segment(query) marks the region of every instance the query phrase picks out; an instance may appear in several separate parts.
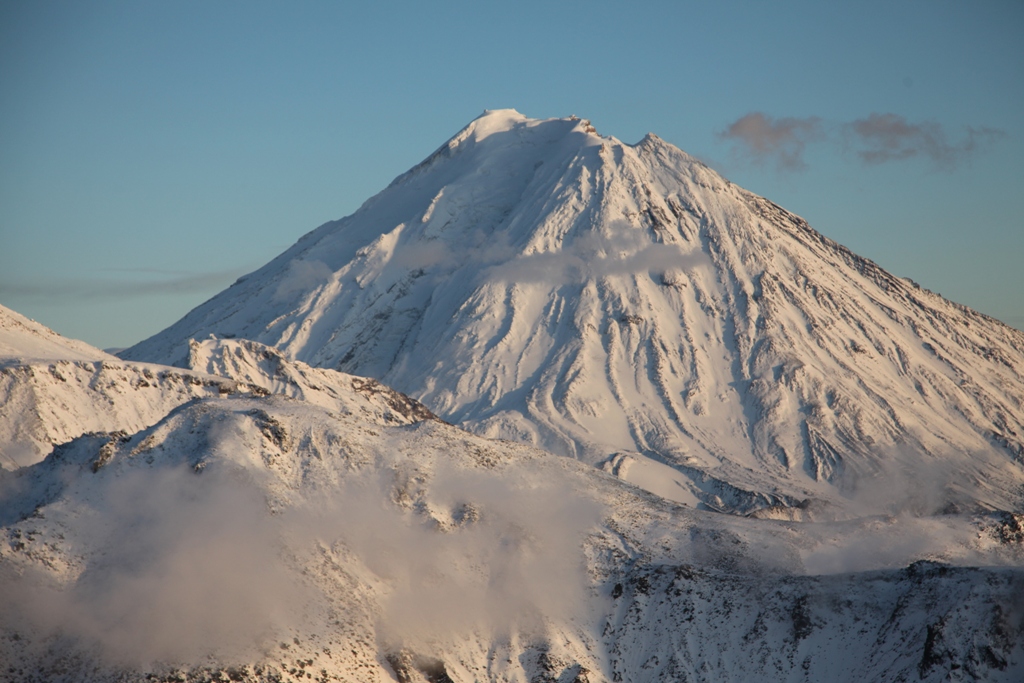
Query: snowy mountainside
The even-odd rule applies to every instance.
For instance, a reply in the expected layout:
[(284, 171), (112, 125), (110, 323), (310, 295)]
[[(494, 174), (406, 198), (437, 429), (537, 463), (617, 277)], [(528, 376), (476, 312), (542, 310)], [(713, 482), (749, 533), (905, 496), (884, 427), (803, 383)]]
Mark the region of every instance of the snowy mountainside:
[[(831, 680), (947, 680), (950, 675), (992, 681), (1016, 681), (1024, 670), (1024, 575), (1015, 568), (965, 569), (927, 561), (898, 570), (921, 549), (908, 547), (934, 522), (908, 518), (873, 521), (872, 548), (890, 547), (894, 554), (830, 545), (852, 537), (850, 524), (793, 524), (720, 515), (673, 505), (585, 465), (519, 444), (486, 440), (435, 420), (388, 426), (283, 396), (208, 398), (181, 406), (159, 423), (133, 435), (86, 435), (60, 447), (41, 463), (0, 474), (0, 602), (0, 655), (6, 674), (23, 681), (289, 681), (522, 681), (805, 680), (827, 671)], [(954, 558), (969, 548), (985, 564), (1020, 563), (1021, 543), (993, 518), (949, 517), (937, 538)], [(805, 576), (802, 571), (824, 551), (845, 563), (840, 574)], [(868, 563), (854, 571), (851, 559)]]
[(633, 146), (598, 134), (585, 119), (528, 119), (512, 109), (487, 112), (346, 219), (325, 224), (164, 331), (122, 353), (124, 358), (187, 365), (188, 339), (214, 335), (252, 339), (314, 366), (371, 376), (423, 402), (442, 418), (480, 434), (524, 442), (590, 462), (681, 502), (717, 510), (799, 517), (809, 508), (839, 517), (856, 514), (857, 502), (890, 480), (930, 480), (932, 509), (1020, 509), (1024, 478), (1024, 334), (900, 279), (817, 233), (798, 217), (733, 184), (652, 133)]

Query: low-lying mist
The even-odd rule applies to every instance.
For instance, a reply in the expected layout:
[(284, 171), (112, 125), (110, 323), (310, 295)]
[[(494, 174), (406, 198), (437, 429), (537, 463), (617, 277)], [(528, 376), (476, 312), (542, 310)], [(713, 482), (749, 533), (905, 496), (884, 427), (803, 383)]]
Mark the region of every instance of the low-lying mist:
[(112, 665), (144, 665), (155, 662), (194, 662), (215, 652), (229, 659), (246, 656), (280, 624), (294, 620), (303, 590), (291, 577), (279, 555), (283, 528), (280, 521), (271, 517), (257, 491), (234, 478), (216, 472), (200, 475), (183, 468), (141, 469), (102, 479), (82, 497), (62, 500), (57, 510), (48, 509), (43, 513), (59, 522), (69, 555), (68, 585), (54, 585), (51, 576), (26, 574), (3, 582), (2, 601), (11, 606), (0, 619), (5, 628), (22, 632), (27, 628), (86, 650)]
[(988, 452), (964, 453), (945, 450), (930, 453), (912, 443), (878, 450), (874, 472), (847, 472), (838, 483), (845, 496), (844, 521), (806, 527), (806, 534), (818, 542), (803, 553), (804, 570), (811, 574), (856, 572), (904, 567), (917, 560), (926, 559), (965, 565), (1019, 564), (1020, 555), (1012, 549), (986, 542), (977, 517), (995, 511), (1014, 511), (1014, 502), (1002, 494), (998, 478), (1016, 478), (1017, 464)]
[[(482, 630), (530, 629), (546, 621), (586, 617), (589, 601), (581, 547), (584, 535), (600, 521), (600, 507), (552, 481), (543, 481), (520, 467), (480, 473), (440, 468), (434, 474), (398, 479), (393, 469), (361, 473), (271, 515), (259, 477), (224, 462), (210, 465), (200, 474), (182, 467), (137, 468), (98, 479), (43, 511), (61, 530), (70, 568), (62, 584), (44, 571), (5, 576), (0, 585), (0, 628), (35, 635), (32, 641), (54, 648), (86, 651), (108, 665), (144, 667), (193, 663), (209, 658), (219, 662), (253, 661), (291, 633), (329, 632), (321, 605), (347, 613), (355, 603), (377, 605), (364, 610), (367, 625), (386, 648)], [(358, 596), (341, 592), (315, 559), (328, 548)]]
[(394, 497), (409, 495), (406, 482), (396, 489), (394, 481), (370, 475), (348, 483), (329, 500), (323, 499), (294, 511), (294, 524), (321, 542), (338, 541), (387, 586), (378, 634), (391, 641), (407, 643), (481, 628), (491, 631), (534, 628), (543, 620), (585, 618), (588, 609), (587, 581), (581, 548), (584, 536), (600, 523), (602, 510), (598, 504), (573, 493), (570, 486), (542, 480), (519, 467), (496, 474), (440, 468), (432, 477), (425, 495), (406, 501), (406, 507), (393, 504)]

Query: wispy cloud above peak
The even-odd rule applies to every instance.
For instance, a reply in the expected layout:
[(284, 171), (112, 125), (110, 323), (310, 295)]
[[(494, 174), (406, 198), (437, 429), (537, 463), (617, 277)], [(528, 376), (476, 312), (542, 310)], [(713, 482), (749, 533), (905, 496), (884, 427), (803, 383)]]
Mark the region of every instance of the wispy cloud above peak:
[(950, 143), (943, 127), (936, 122), (911, 123), (899, 115), (891, 113), (873, 113), (868, 116), (843, 125), (845, 136), (859, 146), (858, 157), (867, 164), (877, 164), (916, 157), (928, 158), (937, 168), (950, 170), (990, 144), (1006, 135), (1003, 131), (987, 127), (978, 128), (968, 127), (966, 137), (957, 143)]
[(733, 142), (733, 155), (756, 165), (775, 164), (779, 170), (794, 171), (805, 170), (804, 151), (810, 143), (826, 143), (843, 150), (854, 149), (858, 158), (868, 166), (916, 158), (926, 159), (940, 170), (953, 170), (1006, 135), (1004, 131), (986, 126), (966, 128), (966, 134), (958, 141), (952, 141), (942, 125), (935, 121), (913, 122), (896, 113), (875, 113), (849, 122), (827, 123), (818, 117), (795, 118), (791, 117), (774, 118), (760, 111), (754, 111), (739, 118), (717, 134), (719, 139)]
[(824, 137), (824, 131), (821, 120), (817, 117), (799, 118), (788, 117), (775, 119), (761, 112), (756, 111), (745, 115), (734, 122), (718, 134), (719, 139), (730, 140), (735, 143), (734, 152), (747, 158), (759, 165), (773, 160), (781, 170), (801, 170), (807, 167), (802, 155), (806, 144)]

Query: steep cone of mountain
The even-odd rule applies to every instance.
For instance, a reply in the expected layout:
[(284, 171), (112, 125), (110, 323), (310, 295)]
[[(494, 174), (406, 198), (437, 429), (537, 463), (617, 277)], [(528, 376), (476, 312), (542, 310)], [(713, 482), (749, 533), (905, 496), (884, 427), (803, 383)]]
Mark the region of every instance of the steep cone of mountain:
[(441, 417), (482, 435), (521, 441), (584, 460), (668, 498), (709, 509), (790, 518), (907, 506), (924, 513), (969, 508), (1018, 509), (1024, 477), (1024, 334), (886, 272), (810, 228), (804, 220), (725, 180), (703, 164), (652, 134), (633, 146), (599, 134), (585, 119), (533, 120), (509, 109), (487, 112), (350, 216), (324, 225), (166, 330), (122, 353), (124, 358), (187, 365), (190, 338), (239, 337), (259, 341), (308, 364), (375, 378), (421, 401)]

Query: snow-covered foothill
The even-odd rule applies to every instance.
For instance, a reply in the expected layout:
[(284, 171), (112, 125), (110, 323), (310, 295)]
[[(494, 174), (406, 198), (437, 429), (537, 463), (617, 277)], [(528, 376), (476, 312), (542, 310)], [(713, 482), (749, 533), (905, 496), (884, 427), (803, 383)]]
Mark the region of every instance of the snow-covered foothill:
[(145, 363), (125, 362), (115, 358), (111, 360), (63, 360), (7, 365), (0, 368), (0, 469), (15, 469), (40, 461), (57, 445), (90, 432), (124, 431), (130, 433), (156, 423), (176, 407), (198, 398), (215, 397), (262, 390), (227, 379), (181, 369)]
[(13, 311), (0, 310), (0, 323), (8, 333), (4, 338), (9, 355), (0, 360), (0, 469), (16, 469), (42, 460), (55, 446), (91, 432), (134, 432), (153, 425), (178, 406), (196, 399), (237, 395), (278, 393), (339, 412), (361, 414), (369, 423), (406, 424), (435, 417), (422, 404), (371, 379), (315, 368), (285, 359), (277, 350), (243, 340), (209, 340), (191, 343), (188, 368), (122, 361), (78, 341), (67, 339), (38, 326), (32, 327)]
[(289, 360), (277, 349), (247, 340), (209, 339), (202, 342), (190, 340), (188, 367), (192, 370), (235, 380), (248, 386), (263, 388), (267, 394), (277, 394), (299, 399), (310, 404), (347, 414), (358, 413), (370, 422), (380, 424), (408, 424), (436, 417), (422, 404), (372, 379), (309, 366), (303, 362)]

